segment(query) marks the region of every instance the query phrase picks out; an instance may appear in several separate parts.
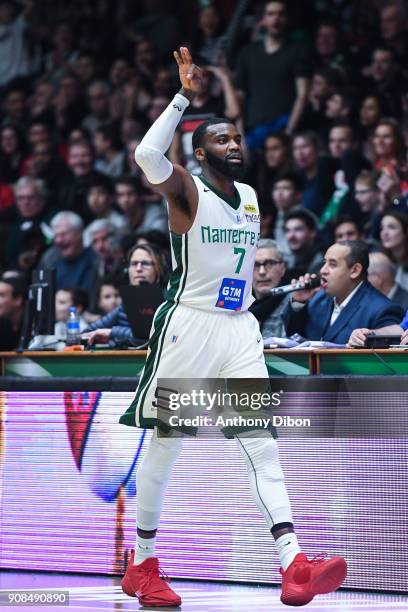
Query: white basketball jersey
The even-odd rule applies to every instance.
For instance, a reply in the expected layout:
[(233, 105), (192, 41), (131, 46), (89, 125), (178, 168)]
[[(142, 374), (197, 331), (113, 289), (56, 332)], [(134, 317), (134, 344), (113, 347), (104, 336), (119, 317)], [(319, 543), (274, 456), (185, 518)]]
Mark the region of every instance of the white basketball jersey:
[(198, 206), (194, 223), (188, 232), (182, 235), (171, 234), (173, 272), (169, 282), (168, 299), (198, 309), (215, 312), (223, 312), (231, 314), (247, 310), (254, 300), (252, 296), (252, 281), (256, 248), (259, 237), (260, 217), (256, 194), (253, 188), (243, 183), (235, 183), (235, 195), (232, 201), (228, 202), (228, 198), (216, 190), (205, 178), (193, 176), (198, 192)]

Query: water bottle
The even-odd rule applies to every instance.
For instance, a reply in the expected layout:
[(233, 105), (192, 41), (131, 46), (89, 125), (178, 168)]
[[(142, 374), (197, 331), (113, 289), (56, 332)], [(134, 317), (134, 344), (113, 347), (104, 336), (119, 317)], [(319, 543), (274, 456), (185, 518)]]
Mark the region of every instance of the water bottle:
[(79, 317), (78, 318), (76, 307), (71, 307), (69, 310), (69, 315), (68, 320), (66, 326), (66, 345), (71, 346), (81, 344), (80, 326)]

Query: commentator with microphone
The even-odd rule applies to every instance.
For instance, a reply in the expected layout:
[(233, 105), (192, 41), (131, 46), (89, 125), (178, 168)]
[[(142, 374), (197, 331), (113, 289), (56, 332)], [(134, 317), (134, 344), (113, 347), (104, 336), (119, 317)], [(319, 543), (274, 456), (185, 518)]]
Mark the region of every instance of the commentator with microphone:
[(293, 280), (291, 284), (284, 285), (273, 288), (269, 290), (269, 293), (273, 295), (283, 295), (302, 290), (307, 289), (313, 289), (321, 286), (321, 282), (320, 277), (314, 274), (310, 275), (306, 274), (306, 275), (298, 280)]

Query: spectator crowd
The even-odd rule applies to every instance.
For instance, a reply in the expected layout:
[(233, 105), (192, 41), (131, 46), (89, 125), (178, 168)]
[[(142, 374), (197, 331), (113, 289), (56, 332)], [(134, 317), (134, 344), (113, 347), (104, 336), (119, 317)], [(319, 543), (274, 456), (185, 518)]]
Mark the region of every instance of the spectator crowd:
[[(311, 333), (299, 308), (290, 310), (293, 298), (270, 299), (269, 289), (309, 273), (321, 273), (330, 286), (333, 277), (326, 257), (329, 251), (347, 276), (355, 263), (362, 263), (362, 274), (349, 273), (346, 294), (340, 281), (339, 298), (350, 295), (365, 282), (405, 311), (408, 306), (408, 45), (407, 16), (403, 0), (307, 1), (275, 0), (267, 2), (160, 0), (96, 0), (63, 2), (59, 0), (0, 0), (0, 349), (16, 348), (21, 329), (25, 297), (32, 271), (41, 268), (56, 269), (56, 329), (62, 335), (70, 306), (76, 306), (91, 343), (102, 339), (116, 345), (133, 339), (117, 288), (122, 284), (160, 283), (164, 290), (171, 269), (166, 202), (150, 187), (134, 160), (134, 150), (151, 124), (167, 106), (180, 85), (172, 51), (184, 43), (191, 49), (195, 62), (203, 68), (202, 88), (186, 111), (168, 154), (171, 162), (183, 164), (192, 173), (200, 172), (190, 144), (192, 132), (202, 120), (220, 115), (236, 121), (243, 134), (247, 171), (244, 180), (257, 190), (261, 212), (261, 236), (254, 273), (254, 309), (264, 336), (284, 336), (290, 332)], [(326, 304), (316, 296), (298, 295), (313, 317)], [(360, 241), (368, 247), (369, 260), (358, 246), (334, 247), (340, 241)], [(363, 328), (394, 322), (375, 318), (355, 324)]]

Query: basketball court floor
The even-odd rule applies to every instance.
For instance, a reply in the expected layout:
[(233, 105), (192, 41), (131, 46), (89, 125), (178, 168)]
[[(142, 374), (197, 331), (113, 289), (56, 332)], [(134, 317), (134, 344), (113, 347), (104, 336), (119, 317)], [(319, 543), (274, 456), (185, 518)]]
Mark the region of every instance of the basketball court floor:
[[(2, 595), (5, 591), (14, 590), (69, 591), (69, 606), (44, 605), (46, 611), (63, 612), (64, 608), (72, 612), (110, 612), (144, 610), (180, 610), (184, 612), (276, 612), (290, 609), (279, 601), (280, 589), (276, 587), (194, 581), (172, 581), (173, 588), (183, 597), (182, 608), (144, 608), (139, 605), (137, 600), (126, 596), (121, 590), (119, 577), (32, 572), (7, 571), (2, 572), (0, 579), (0, 599), (4, 602)], [(311, 612), (387, 612), (408, 610), (408, 595), (382, 594), (341, 590), (332, 594), (318, 596), (304, 608)], [(29, 610), (34, 608), (18, 604), (4, 608), (11, 610)]]

